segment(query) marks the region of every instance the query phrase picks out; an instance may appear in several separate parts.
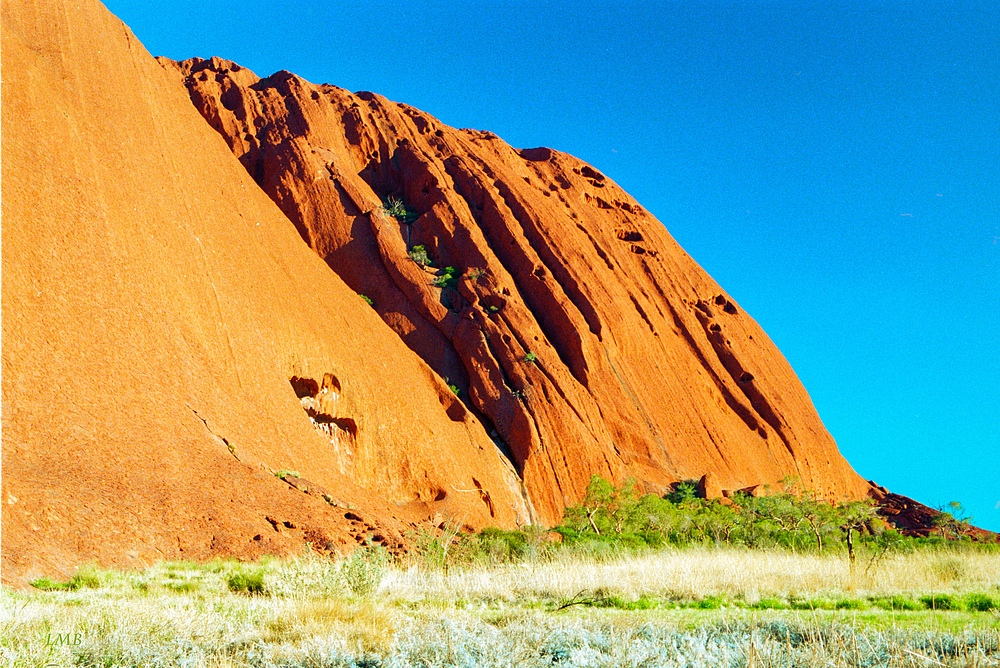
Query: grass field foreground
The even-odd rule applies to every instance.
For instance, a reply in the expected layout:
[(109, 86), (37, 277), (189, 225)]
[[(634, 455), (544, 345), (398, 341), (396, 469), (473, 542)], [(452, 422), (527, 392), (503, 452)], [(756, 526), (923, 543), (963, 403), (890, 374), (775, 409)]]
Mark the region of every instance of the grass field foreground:
[[(310, 554), (289, 561), (269, 559), (255, 565), (223, 560), (206, 564), (162, 563), (138, 573), (82, 569), (70, 583), (41, 582), (52, 591), (3, 592), (0, 614), (0, 661), (9, 666), (555, 666), (1000, 666), (1000, 554), (961, 550), (924, 550), (887, 557), (866, 574), (835, 555), (816, 556), (770, 550), (682, 549), (655, 551), (600, 560), (568, 556), (540, 562), (442, 569), (355, 560), (334, 561)], [(376, 582), (371, 592), (360, 596), (353, 591), (365, 577)]]

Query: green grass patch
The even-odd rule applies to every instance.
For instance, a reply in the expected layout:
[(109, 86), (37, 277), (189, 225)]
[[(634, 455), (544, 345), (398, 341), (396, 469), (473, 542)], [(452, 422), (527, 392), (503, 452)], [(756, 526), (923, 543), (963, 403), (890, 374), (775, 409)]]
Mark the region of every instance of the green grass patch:
[(789, 607), (787, 602), (778, 598), (763, 598), (748, 607), (761, 610), (779, 610), (788, 609)]
[(961, 601), (952, 596), (945, 594), (938, 594), (919, 597), (920, 601), (927, 610), (936, 610), (949, 611), (962, 609)]
[(716, 596), (709, 596), (692, 602), (691, 607), (702, 610), (714, 610), (726, 606), (727, 601), (724, 597)]
[(846, 598), (835, 601), (834, 608), (838, 610), (858, 610), (865, 609), (867, 606), (865, 602), (859, 599), (851, 598)]
[(267, 592), (264, 580), (264, 573), (262, 569), (243, 567), (229, 574), (226, 580), (227, 586), (231, 592), (250, 595), (261, 595)]
[(902, 595), (888, 597), (873, 597), (869, 599), (872, 605), (883, 610), (892, 611), (912, 611), (924, 609), (923, 603)]
[(996, 610), (1000, 610), (1000, 603), (986, 594), (973, 593), (969, 594), (965, 597), (965, 606), (969, 611), (982, 612), (986, 612)]
[(101, 580), (96, 570), (90, 567), (81, 567), (68, 581), (62, 582), (45, 577), (39, 578), (29, 583), (33, 588), (45, 591), (76, 591), (85, 588), (90, 588), (95, 589), (101, 587)]

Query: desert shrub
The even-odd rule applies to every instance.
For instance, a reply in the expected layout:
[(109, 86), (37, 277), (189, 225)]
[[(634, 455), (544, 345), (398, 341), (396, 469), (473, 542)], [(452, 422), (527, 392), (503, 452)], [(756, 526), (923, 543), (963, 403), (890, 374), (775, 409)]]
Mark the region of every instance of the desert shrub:
[(718, 596), (708, 596), (694, 602), (692, 606), (697, 609), (717, 609), (724, 606), (726, 604), (726, 600), (722, 597)]
[(431, 284), (437, 287), (444, 288), (453, 288), (457, 287), (460, 273), (453, 265), (440, 270), (437, 276), (436, 276), (431, 280)]
[(529, 542), (529, 536), (524, 531), (508, 531), (490, 527), (483, 530), (478, 536), (478, 540), (492, 561), (503, 562), (512, 562), (522, 560), (529, 556), (530, 549)]
[(30, 582), (30, 586), (43, 591), (75, 591), (84, 588), (99, 588), (101, 585), (101, 581), (97, 571), (93, 566), (81, 566), (73, 576), (68, 580), (64, 582), (60, 582), (46, 577), (39, 578)]
[(943, 594), (924, 596), (920, 597), (920, 601), (926, 609), (937, 610), (957, 610), (961, 608), (960, 602), (950, 595)]
[(962, 578), (965, 574), (965, 567), (962, 561), (953, 557), (946, 557), (938, 560), (934, 563), (933, 568), (934, 572), (944, 584), (949, 584)]
[(529, 363), (533, 363), (537, 361), (537, 355), (533, 352), (529, 352), (524, 355), (523, 361)]
[(965, 596), (965, 606), (969, 611), (986, 612), (994, 610), (1000, 610), (1000, 602), (993, 599), (988, 595), (976, 593)]
[(264, 580), (264, 572), (261, 568), (246, 566), (240, 566), (228, 574), (226, 581), (228, 587), (231, 592), (236, 593), (252, 595), (260, 595), (266, 593), (266, 588)]
[(53, 580), (47, 577), (41, 577), (30, 582), (30, 586), (43, 591), (50, 591), (65, 590), (69, 589), (68, 582), (61, 582)]
[(901, 595), (887, 597), (879, 597), (870, 599), (872, 604), (876, 607), (886, 610), (918, 610), (923, 608), (923, 605), (919, 602)]
[(387, 569), (389, 558), (387, 551), (379, 546), (365, 546), (357, 549), (345, 560), (341, 567), (341, 575), (345, 583), (354, 594), (362, 597), (370, 595), (377, 590), (381, 583)]
[(416, 220), (418, 214), (407, 207), (401, 198), (389, 195), (383, 202), (381, 209), (382, 213), (386, 215), (394, 218), (403, 223), (410, 224)]
[(371, 306), (375, 305), (372, 299), (366, 295), (362, 294), (359, 293), (359, 297), (366, 303), (370, 306)]
[(751, 606), (752, 607), (758, 609), (786, 609), (790, 606), (784, 601), (777, 598), (763, 598)]
[(408, 253), (411, 260), (422, 267), (431, 267), (433, 264), (424, 245), (414, 245)]
[(282, 469), (275, 472), (274, 471), (274, 475), (281, 480), (285, 480), (286, 477), (290, 476), (298, 478), (300, 476), (299, 472), (291, 470)]
[(846, 599), (841, 599), (835, 602), (834, 608), (840, 610), (857, 610), (864, 609), (866, 606), (865, 602), (861, 600), (852, 598), (848, 598)]
[[(628, 480), (619, 488), (598, 476), (593, 476), (581, 502), (566, 509), (562, 524), (556, 528), (567, 545), (601, 542), (622, 550), (641, 549), (666, 545), (734, 545), (757, 549), (780, 548), (795, 551), (838, 551), (850, 557), (852, 552), (866, 556), (868, 572), (889, 553), (903, 553), (921, 547), (968, 545), (970, 549), (988, 551), (998, 546), (946, 541), (941, 538), (925, 539), (905, 537), (875, 521), (875, 508), (870, 502), (854, 502), (832, 505), (819, 500), (809, 493), (794, 494), (789, 491), (758, 497), (736, 492), (727, 500), (712, 500), (697, 497), (697, 483), (689, 480), (678, 483), (663, 498), (652, 494), (638, 495), (634, 481)], [(939, 566), (942, 579), (962, 577), (962, 563), (954, 560)], [(786, 483), (785, 490), (795, 489), (793, 484)]]
[(173, 581), (165, 583), (166, 588), (178, 593), (189, 593), (199, 589), (199, 583), (195, 580), (184, 580), (182, 581)]
[(682, 481), (674, 485), (672, 491), (667, 494), (665, 498), (675, 504), (681, 504), (697, 500), (697, 481), (691, 480)]

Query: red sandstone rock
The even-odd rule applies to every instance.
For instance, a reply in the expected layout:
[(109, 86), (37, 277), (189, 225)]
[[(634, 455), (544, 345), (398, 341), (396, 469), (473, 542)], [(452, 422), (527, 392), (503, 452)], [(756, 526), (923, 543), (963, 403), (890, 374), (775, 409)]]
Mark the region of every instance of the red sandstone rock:
[[(704, 493), (770, 485), (791, 477), (827, 498), (861, 498), (869, 488), (842, 458), (789, 365), (757, 326), (639, 204), (591, 166), (549, 148), (514, 150), (490, 133), (451, 129), (426, 114), (378, 96), (313, 85), (284, 72), (265, 79), (224, 60), (155, 63), (130, 32), (94, 0), (12, 0), (3, 2), (3, 581), (66, 573), (83, 560), (135, 567), (159, 559), (298, 552), (306, 541), (325, 551), (344, 551), (372, 533), (394, 548), (417, 522), (471, 527), (557, 521), (565, 505), (578, 501), (592, 474), (637, 479), (648, 492), (705, 474)], [(402, 221), (381, 211), (387, 197), (399, 197), (417, 215)], [(434, 267), (419, 266), (408, 253), (424, 245)], [(302, 476), (283, 483), (272, 471), (295, 470)], [(491, 432), (517, 468), (499, 457)]]
[[(792, 478), (827, 499), (864, 497), (868, 486), (843, 459), (791, 368), (755, 322), (678, 246), (660, 223), (612, 181), (580, 160), (547, 148), (515, 150), (489, 132), (451, 129), (425, 113), (370, 93), (353, 94), (330, 85), (314, 85), (285, 71), (262, 80), (229, 61), (192, 59), (178, 64), (160, 60), (183, 80), (196, 107), (321, 258), (356, 291), (371, 297), (381, 318), (442, 377), (458, 386), (461, 398), (506, 444), (542, 522), (556, 522), (565, 506), (579, 499), (593, 473), (619, 481), (632, 476), (647, 490), (662, 491), (673, 482), (713, 472), (719, 488), (736, 489)], [(414, 246), (424, 246), (435, 268), (454, 267), (462, 274), (452, 287), (435, 287), (432, 274), (407, 255)], [(382, 202), (391, 197), (401, 199), (414, 214), (404, 221), (382, 213)]]
[(883, 487), (877, 487), (872, 483), (871, 497), (876, 503), (879, 515), (890, 525), (904, 535), (915, 537), (929, 537), (933, 535), (950, 538), (960, 535), (977, 542), (1000, 542), (1000, 534), (979, 528), (963, 522), (954, 522), (940, 527), (939, 522), (944, 512), (925, 505), (908, 497), (890, 492)]
[(723, 498), (723, 491), (715, 473), (709, 472), (702, 476), (698, 483), (697, 493), (700, 498), (709, 499), (719, 499)]
[[(319, 550), (342, 551), (376, 529), (389, 545), (399, 545), (410, 524), (438, 514), (478, 527), (488, 523), (512, 527), (530, 517), (515, 474), (478, 420), (378, 316), (303, 243), (295, 228), (239, 165), (225, 144), (192, 107), (174, 71), (166, 73), (124, 25), (94, 0), (4, 0), (2, 7), (3, 478), (2, 483), (3, 581), (18, 583), (42, 575), (65, 575), (84, 560), (129, 567), (165, 558), (205, 559), (222, 553), (248, 559), (264, 553), (300, 552), (306, 541)], [(363, 515), (365, 522), (353, 521), (325, 499), (293, 489), (270, 471), (293, 469)]]

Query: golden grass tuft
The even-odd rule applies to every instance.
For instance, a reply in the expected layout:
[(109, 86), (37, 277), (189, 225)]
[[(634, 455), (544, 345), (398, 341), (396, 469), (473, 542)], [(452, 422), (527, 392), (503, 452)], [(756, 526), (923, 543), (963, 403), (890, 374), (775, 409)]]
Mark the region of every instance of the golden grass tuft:
[(272, 615), (263, 622), (261, 638), (267, 643), (286, 644), (299, 644), (308, 640), (338, 638), (344, 641), (349, 649), (363, 653), (375, 653), (388, 651), (395, 639), (398, 626), (397, 614), (391, 607), (377, 604), (371, 600), (349, 600), (338, 598), (307, 598), (281, 602), (276, 600)]

